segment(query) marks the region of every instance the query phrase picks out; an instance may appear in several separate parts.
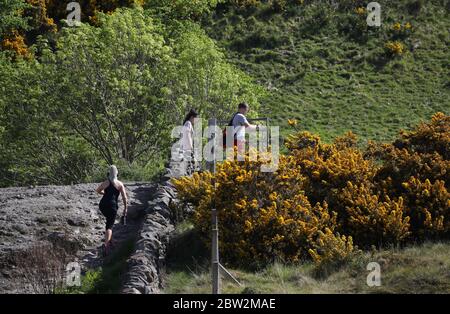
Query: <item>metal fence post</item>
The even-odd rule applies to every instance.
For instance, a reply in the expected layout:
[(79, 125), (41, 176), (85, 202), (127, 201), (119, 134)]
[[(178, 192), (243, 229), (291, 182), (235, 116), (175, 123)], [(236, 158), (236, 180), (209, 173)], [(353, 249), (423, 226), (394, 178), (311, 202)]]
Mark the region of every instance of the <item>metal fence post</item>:
[[(220, 294), (220, 264), (219, 260), (218, 227), (218, 221), (217, 210), (215, 207), (215, 201), (213, 201), (213, 206), (211, 214), (212, 236), (211, 260), (212, 278), (212, 294)], [(215, 174), (216, 168), (216, 159), (214, 145), (212, 149), (212, 154), (213, 160), (208, 163), (208, 170)], [(217, 124), (217, 120), (213, 118), (208, 121), (208, 126), (214, 128)], [(213, 142), (215, 146), (216, 135), (212, 134), (209, 140)], [(213, 187), (215, 190), (215, 179), (212, 180)]]

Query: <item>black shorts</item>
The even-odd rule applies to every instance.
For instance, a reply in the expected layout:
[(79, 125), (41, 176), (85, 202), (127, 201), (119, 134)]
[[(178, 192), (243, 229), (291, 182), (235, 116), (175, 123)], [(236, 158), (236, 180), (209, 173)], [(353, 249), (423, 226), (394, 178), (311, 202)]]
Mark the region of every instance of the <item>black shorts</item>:
[(100, 209), (101, 213), (105, 216), (106, 220), (106, 225), (105, 229), (108, 230), (108, 229), (112, 229), (113, 225), (114, 225), (117, 214), (118, 209), (117, 206), (111, 205), (113, 206), (104, 206), (100, 205)]

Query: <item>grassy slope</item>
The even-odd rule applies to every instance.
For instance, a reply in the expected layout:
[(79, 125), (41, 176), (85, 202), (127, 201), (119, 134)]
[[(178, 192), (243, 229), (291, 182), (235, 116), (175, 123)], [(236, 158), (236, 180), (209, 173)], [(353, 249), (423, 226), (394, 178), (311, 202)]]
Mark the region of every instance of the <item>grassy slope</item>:
[[(428, 243), (401, 249), (391, 249), (364, 253), (356, 257), (341, 268), (333, 270), (328, 277), (318, 278), (313, 264), (309, 263), (294, 265), (284, 265), (280, 263), (276, 263), (259, 272), (254, 273), (237, 269), (230, 269), (241, 283), (241, 288), (228, 281), (223, 281), (222, 293), (374, 293), (450, 293), (450, 243)], [(192, 229), (183, 225), (179, 230), (179, 235), (174, 237), (174, 243), (171, 247), (168, 262), (168, 269), (165, 281), (166, 288), (163, 293), (211, 293), (211, 278), (208, 265), (208, 250), (199, 244)], [(379, 262), (381, 269), (381, 287), (369, 287), (366, 283), (368, 273), (366, 269), (368, 262)], [(189, 242), (189, 250), (185, 249)]]
[[(204, 21), (205, 29), (224, 48), (231, 62), (242, 68), (271, 90), (260, 115), (276, 119), (272, 124), (280, 125), (282, 135), (289, 133), (286, 123), (287, 118), (298, 118), (305, 129), (320, 134), (326, 141), (351, 129), (363, 139), (391, 140), (401, 128), (407, 128), (429, 118), (436, 110), (450, 114), (449, 47), (450, 19), (445, 7), (438, 3), (442, 1), (427, 1), (419, 14), (409, 14), (404, 6), (406, 2), (379, 1), (382, 6), (382, 28), (370, 35), (366, 43), (350, 39), (346, 33), (338, 30), (343, 17), (354, 12), (337, 12), (337, 18), (329, 18), (326, 26), (318, 27), (310, 18), (319, 11), (328, 11), (323, 3), (320, 8), (313, 5), (299, 5), (282, 14), (272, 12), (264, 6), (247, 12), (218, 10), (213, 17)], [(392, 24), (397, 21), (412, 24), (416, 31), (410, 38), (411, 45), (418, 44), (414, 52), (409, 52), (403, 57), (385, 63), (381, 60), (384, 44), (389, 38), (387, 34)]]

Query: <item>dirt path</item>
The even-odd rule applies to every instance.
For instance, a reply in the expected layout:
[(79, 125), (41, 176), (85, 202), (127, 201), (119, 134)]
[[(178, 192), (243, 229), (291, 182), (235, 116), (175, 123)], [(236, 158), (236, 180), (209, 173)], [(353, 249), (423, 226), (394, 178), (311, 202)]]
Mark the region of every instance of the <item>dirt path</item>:
[[(77, 248), (76, 259), (80, 262), (82, 270), (99, 266), (104, 262), (100, 250), (104, 234), (104, 225), (105, 219), (98, 209), (98, 204), (101, 197), (94, 192), (98, 184), (80, 184), (71, 186), (53, 186), (9, 188), (0, 189), (0, 293), (15, 293), (26, 292), (18, 272), (11, 263), (10, 256), (16, 252), (26, 249), (37, 243), (60, 238), (73, 242)], [(136, 234), (140, 227), (147, 201), (152, 198), (155, 187), (153, 183), (126, 183), (130, 201), (129, 213), (126, 226), (118, 223), (124, 206), (120, 205), (117, 219), (113, 231), (113, 240), (116, 244), (116, 248), (120, 248), (122, 243)]]

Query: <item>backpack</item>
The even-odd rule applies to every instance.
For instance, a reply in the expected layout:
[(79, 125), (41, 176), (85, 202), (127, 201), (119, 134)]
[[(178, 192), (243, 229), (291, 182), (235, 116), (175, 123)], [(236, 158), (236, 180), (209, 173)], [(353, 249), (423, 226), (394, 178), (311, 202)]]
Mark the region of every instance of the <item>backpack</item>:
[[(230, 121), (227, 126), (227, 127), (224, 128), (222, 132), (223, 140), (223, 148), (226, 149), (227, 128), (228, 126), (232, 126), (233, 125), (233, 121), (235, 117), (239, 112), (238, 112), (236, 113), (235, 113)], [(234, 139), (234, 146), (237, 146), (237, 141), (235, 136)]]

